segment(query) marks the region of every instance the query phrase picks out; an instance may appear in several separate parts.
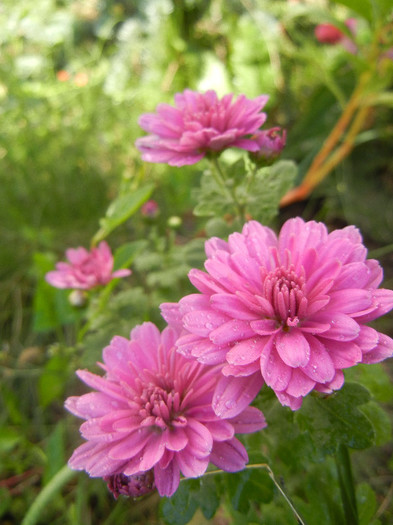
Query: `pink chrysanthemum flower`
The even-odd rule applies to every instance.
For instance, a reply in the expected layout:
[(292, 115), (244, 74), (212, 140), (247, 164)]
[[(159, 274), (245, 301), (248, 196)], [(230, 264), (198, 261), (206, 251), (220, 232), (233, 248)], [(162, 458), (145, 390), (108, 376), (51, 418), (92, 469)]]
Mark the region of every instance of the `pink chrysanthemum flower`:
[(254, 221), (245, 224), (242, 233), (231, 234), (227, 242), (214, 237), (206, 243), (207, 260), (205, 266), (207, 273), (194, 269), (189, 274), (190, 280), (200, 293), (186, 296), (177, 303), (167, 303), (161, 306), (163, 314), (168, 323), (181, 326), (184, 332), (177, 342), (178, 350), (183, 354), (209, 364), (223, 364), (222, 377), (217, 385), (213, 401), (215, 412), (224, 417), (233, 416), (253, 399), (264, 383), (273, 389), (281, 403), (295, 410), (301, 406), (302, 398), (314, 389), (327, 394), (342, 387), (344, 379), (342, 370), (358, 363), (375, 363), (393, 355), (393, 342), (391, 338), (365, 325), (393, 308), (393, 290), (377, 289), (382, 280), (382, 269), (376, 260), (366, 260), (367, 253), (358, 230), (351, 226), (328, 233), (326, 225), (295, 218), (284, 223), (278, 238), (272, 230)]
[[(88, 441), (75, 450), (69, 462), (70, 468), (87, 471), (92, 477), (106, 477), (121, 474), (125, 476), (142, 476), (153, 469), (155, 486), (161, 496), (171, 496), (177, 489), (181, 473), (186, 477), (198, 477), (204, 473), (210, 461), (223, 470), (231, 472), (243, 469), (248, 459), (245, 448), (234, 436), (235, 432), (245, 433), (259, 430), (266, 425), (263, 414), (255, 407), (246, 407), (237, 417), (226, 419), (219, 418), (212, 409), (212, 396), (219, 372), (216, 367), (205, 366), (193, 360), (187, 359), (176, 351), (175, 342), (178, 335), (174, 329), (167, 327), (162, 333), (151, 323), (145, 323), (131, 331), (131, 340), (116, 336), (103, 351), (105, 378), (80, 369), (76, 374), (88, 385), (98, 391), (80, 396), (68, 398), (65, 405), (70, 412), (87, 420), (80, 427), (81, 434)], [(118, 486), (119, 477), (113, 486)]]
[(259, 159), (270, 161), (275, 160), (280, 154), (286, 144), (286, 130), (283, 130), (279, 127), (273, 127), (273, 128), (258, 131), (254, 136), (259, 146), (259, 150), (252, 153), (252, 157), (258, 160)]
[(56, 264), (56, 270), (47, 273), (45, 278), (48, 283), (57, 288), (68, 289), (75, 289), (88, 290), (100, 285), (105, 285), (113, 279), (127, 276), (131, 274), (130, 269), (121, 269), (113, 272), (114, 259), (108, 244), (103, 240), (98, 246), (89, 251), (82, 247), (66, 250), (66, 256), (69, 262), (60, 262)]
[(243, 94), (233, 101), (233, 94), (227, 94), (220, 100), (214, 90), (210, 90), (205, 93), (195, 92), (187, 89), (182, 93), (175, 94), (175, 107), (165, 104), (159, 104), (155, 113), (150, 113), (142, 115), (139, 120), (139, 125), (146, 131), (152, 134), (136, 140), (136, 146), (142, 153), (142, 159), (149, 162), (160, 163), (167, 163), (172, 166), (180, 166), (194, 164), (201, 160), (208, 152), (218, 153), (230, 147), (234, 147), (250, 151), (258, 151), (258, 144), (251, 136), (262, 126), (266, 119), (266, 114), (261, 112), (268, 99), (267, 95), (262, 95), (252, 100), (247, 99)]

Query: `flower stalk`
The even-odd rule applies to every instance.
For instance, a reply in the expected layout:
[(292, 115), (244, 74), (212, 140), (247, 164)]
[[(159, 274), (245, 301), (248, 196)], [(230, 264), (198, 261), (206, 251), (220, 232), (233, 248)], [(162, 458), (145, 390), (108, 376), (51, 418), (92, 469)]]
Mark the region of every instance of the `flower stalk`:
[(346, 524), (358, 525), (359, 521), (353, 477), (352, 473), (350, 457), (348, 449), (346, 445), (340, 444), (337, 449), (335, 458), (341, 495)]

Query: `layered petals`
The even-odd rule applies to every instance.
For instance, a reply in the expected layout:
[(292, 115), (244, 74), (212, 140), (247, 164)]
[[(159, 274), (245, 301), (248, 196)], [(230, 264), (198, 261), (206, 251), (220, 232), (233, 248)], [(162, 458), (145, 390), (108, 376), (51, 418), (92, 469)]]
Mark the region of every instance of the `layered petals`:
[(187, 89), (182, 93), (175, 94), (175, 107), (165, 104), (159, 104), (156, 109), (156, 113), (150, 113), (142, 115), (139, 120), (139, 124), (149, 135), (138, 139), (135, 146), (141, 151), (143, 160), (155, 163), (164, 163), (178, 167), (197, 163), (209, 152), (220, 152), (228, 148), (234, 147), (253, 152), (259, 151), (260, 147), (258, 140), (254, 134), (264, 123), (267, 115), (261, 111), (268, 99), (265, 94), (249, 101), (244, 95), (238, 96), (236, 100), (232, 100), (232, 95), (226, 95), (221, 100), (213, 90), (201, 93)]
[(278, 236), (270, 229), (255, 221), (246, 222), (241, 233), (232, 233), (226, 241), (214, 237), (206, 242), (206, 271), (190, 270), (190, 280), (200, 293), (182, 298), (179, 304), (163, 310), (163, 314), (170, 325), (173, 319), (183, 332), (176, 344), (180, 352), (199, 361), (221, 365), (222, 378), (218, 381), (213, 399), (214, 410), (219, 416), (232, 417), (256, 396), (263, 383), (274, 390), (280, 402), (296, 410), (301, 406), (302, 398), (314, 389), (323, 392), (330, 392), (341, 387), (344, 379), (342, 370), (360, 363), (375, 363), (392, 356), (391, 339), (365, 324), (393, 309), (393, 291), (378, 287), (382, 280), (382, 269), (376, 260), (367, 260), (367, 251), (357, 228), (350, 226), (330, 232), (324, 224), (313, 221), (306, 222), (299, 217), (286, 220)]
[[(217, 416), (212, 406), (216, 376), (220, 373), (218, 367), (206, 366), (185, 357), (176, 350), (177, 331), (168, 326), (161, 334), (153, 323), (145, 323), (132, 329), (130, 340), (116, 336), (104, 350), (102, 367), (107, 374), (103, 377), (84, 370), (78, 371), (78, 377), (96, 391), (79, 396), (72, 396), (65, 403), (66, 408), (75, 415), (84, 419), (79, 431), (86, 442), (76, 449), (69, 462), (71, 468), (87, 471), (92, 477), (104, 477), (114, 495), (124, 494), (136, 497), (156, 488), (161, 496), (171, 496), (178, 487), (181, 472), (186, 477), (198, 477), (205, 473), (214, 450), (214, 458), (219, 451), (227, 457), (232, 449), (235, 456), (221, 459), (230, 472), (245, 467), (247, 455), (243, 445), (234, 438), (235, 432), (248, 432), (261, 429), (266, 425), (263, 415), (258, 409), (248, 407), (251, 398), (245, 399), (239, 390), (227, 388), (227, 392), (236, 396), (236, 410), (229, 410), (227, 415)], [(186, 303), (197, 307), (206, 306), (203, 302), (193, 298)], [(261, 378), (257, 376), (255, 393), (259, 390)], [(219, 320), (221, 314), (215, 314)]]

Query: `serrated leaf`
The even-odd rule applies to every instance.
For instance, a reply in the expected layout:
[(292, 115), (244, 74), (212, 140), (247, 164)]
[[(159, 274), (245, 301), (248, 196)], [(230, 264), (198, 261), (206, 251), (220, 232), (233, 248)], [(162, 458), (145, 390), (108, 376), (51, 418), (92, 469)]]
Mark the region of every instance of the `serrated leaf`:
[(186, 525), (192, 518), (198, 506), (198, 505), (192, 495), (191, 489), (194, 480), (187, 480), (181, 482), (175, 494), (170, 498), (162, 498), (160, 502), (160, 512), (165, 523), (169, 525)]
[(197, 216), (221, 216), (230, 211), (233, 203), (217, 184), (210, 172), (205, 172), (202, 176), (199, 189), (194, 189), (193, 196), (198, 203), (194, 209), (194, 214)]
[(355, 449), (363, 449), (374, 445), (375, 433), (370, 421), (357, 406), (368, 403), (370, 396), (368, 390), (356, 383), (346, 383), (341, 390), (325, 398), (317, 398), (309, 395), (304, 401), (302, 408), (296, 413), (295, 418), (300, 428), (304, 431), (308, 431), (316, 447), (327, 453), (334, 453), (340, 443)]
[(129, 192), (129, 193), (121, 195), (112, 202), (108, 208), (105, 216), (100, 221), (100, 228), (93, 238), (93, 243), (96, 244), (105, 238), (116, 228), (122, 224), (127, 220), (146, 202), (153, 192), (154, 186), (150, 184)]
[(245, 180), (245, 183), (237, 188), (237, 193), (239, 200), (247, 202), (245, 206), (247, 213), (251, 215), (253, 219), (258, 220), (264, 224), (269, 224), (278, 213), (279, 203), (282, 197), (292, 186), (297, 174), (297, 167), (294, 162), (287, 160), (281, 160), (271, 166), (259, 169), (251, 179), (251, 183)]
[(220, 503), (220, 500), (218, 496), (215, 482), (213, 478), (209, 477), (203, 477), (198, 479), (199, 485), (199, 489), (195, 489), (193, 496), (195, 500), (198, 504), (202, 512), (206, 519), (211, 519), (214, 515)]

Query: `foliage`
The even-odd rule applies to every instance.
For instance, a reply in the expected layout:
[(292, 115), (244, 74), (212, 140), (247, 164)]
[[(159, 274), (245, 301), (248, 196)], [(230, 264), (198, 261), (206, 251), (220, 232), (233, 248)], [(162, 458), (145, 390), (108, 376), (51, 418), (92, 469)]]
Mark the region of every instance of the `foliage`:
[[(116, 502), (101, 480), (91, 480), (83, 473), (70, 473), (64, 465), (79, 442), (78, 423), (64, 412), (64, 398), (82, 391), (74, 373), (77, 368), (94, 367), (113, 335), (127, 335), (136, 324), (149, 320), (163, 326), (158, 306), (165, 301), (176, 301), (193, 290), (186, 276), (190, 268), (203, 268), (205, 238), (237, 231), (251, 217), (275, 227), (293, 214), (324, 221), (331, 226), (359, 225), (371, 255), (379, 258), (385, 269), (385, 288), (393, 284), (392, 231), (392, 91), (393, 65), (392, 10), (390, 0), (301, 2), (278, 1), (136, 0), (106, 1), (4, 0), (0, 9), (0, 152), (2, 205), (0, 209), (0, 334), (0, 522), (14, 524), (157, 523), (257, 523), (285, 525), (298, 522), (295, 511), (306, 524), (345, 524), (349, 506), (356, 500), (359, 525), (386, 525), (393, 521), (390, 484), (393, 472), (391, 441), (393, 405), (392, 368), (391, 362), (346, 370), (346, 386), (328, 398), (309, 396), (297, 414), (281, 406), (267, 389), (254, 402), (265, 414), (269, 428), (244, 440), (253, 467), (235, 474), (210, 471), (203, 478), (183, 481), (173, 498), (159, 500), (155, 494), (133, 501), (120, 497)], [(287, 128), (287, 145), (279, 162), (257, 166), (248, 155), (233, 151), (184, 169), (142, 163), (133, 142), (143, 133), (136, 124), (141, 113), (153, 111), (158, 102), (171, 102), (175, 93), (186, 88), (241, 93), (251, 98), (268, 92), (267, 125)], [(79, 306), (70, 302), (70, 291), (54, 289), (43, 278), (68, 247), (96, 243), (105, 238), (115, 252), (115, 269), (132, 268), (132, 276), (86, 294)], [(356, 17), (358, 53), (351, 54), (341, 46), (323, 46), (315, 40), (314, 25), (328, 21), (346, 31), (345, 18)], [(306, 199), (279, 209), (280, 199), (306, 179), (313, 183)], [(352, 464), (353, 480), (337, 468), (334, 458), (344, 444), (352, 457), (366, 458)], [(356, 99), (348, 126), (336, 126), (360, 84), (363, 90)], [(155, 217), (143, 213), (142, 205), (152, 197), (160, 210)], [(391, 315), (375, 323), (376, 328), (392, 336)], [(327, 136), (333, 145), (318, 165), (313, 164)]]

